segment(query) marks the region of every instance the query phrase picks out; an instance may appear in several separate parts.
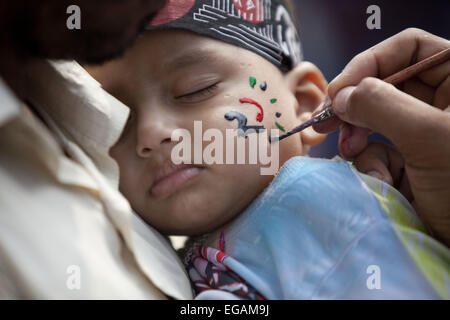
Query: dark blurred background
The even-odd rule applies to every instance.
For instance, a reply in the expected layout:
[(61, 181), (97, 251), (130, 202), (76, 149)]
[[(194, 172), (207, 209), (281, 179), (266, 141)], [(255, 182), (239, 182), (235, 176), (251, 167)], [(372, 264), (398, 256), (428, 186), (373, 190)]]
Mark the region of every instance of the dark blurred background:
[[(418, 1), (396, 0), (369, 1), (363, 0), (293, 0), (295, 6), (305, 60), (313, 62), (319, 67), (328, 81), (332, 80), (354, 56), (389, 37), (409, 27), (414, 27), (422, 29), (446, 39), (450, 39), (450, 0), (430, 0)], [(337, 146), (338, 132), (329, 135), (324, 143), (312, 149), (310, 155), (331, 158), (338, 154)], [(366, 22), (370, 15), (365, 12), (370, 5), (378, 5), (381, 10), (381, 30), (368, 30)], [(385, 140), (381, 135), (373, 135), (370, 140)]]

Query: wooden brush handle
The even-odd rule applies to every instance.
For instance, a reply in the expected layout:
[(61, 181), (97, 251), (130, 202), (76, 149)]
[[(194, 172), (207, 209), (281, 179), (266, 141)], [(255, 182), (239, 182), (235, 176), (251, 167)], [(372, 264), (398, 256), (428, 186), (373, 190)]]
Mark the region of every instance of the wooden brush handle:
[(450, 48), (448, 48), (415, 64), (392, 75), (382, 80), (391, 84), (396, 85), (409, 79), (420, 73), (433, 67), (444, 62), (450, 58)]

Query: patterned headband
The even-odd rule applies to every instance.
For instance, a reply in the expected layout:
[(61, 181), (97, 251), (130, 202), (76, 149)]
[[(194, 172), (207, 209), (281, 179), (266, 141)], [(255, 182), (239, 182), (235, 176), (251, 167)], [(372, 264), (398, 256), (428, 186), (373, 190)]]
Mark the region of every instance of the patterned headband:
[(301, 48), (298, 33), (289, 13), (286, 8), (283, 0), (168, 0), (166, 5), (150, 22), (145, 30), (170, 29), (182, 29), (208, 36), (242, 47), (260, 55), (284, 71), (288, 71), (295, 67), (302, 59)]

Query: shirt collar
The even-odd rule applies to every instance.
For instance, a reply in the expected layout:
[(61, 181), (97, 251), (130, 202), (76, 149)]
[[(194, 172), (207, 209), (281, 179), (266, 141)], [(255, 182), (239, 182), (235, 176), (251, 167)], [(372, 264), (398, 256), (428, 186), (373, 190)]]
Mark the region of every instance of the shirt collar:
[(68, 139), (74, 141), (91, 157), (98, 168), (114, 185), (118, 185), (118, 166), (108, 153), (110, 148), (118, 139), (128, 116), (129, 110), (126, 106), (102, 89), (100, 84), (94, 79), (77, 63), (73, 61), (55, 61), (37, 60), (27, 67), (27, 99), (39, 108), (43, 109), (53, 120)]

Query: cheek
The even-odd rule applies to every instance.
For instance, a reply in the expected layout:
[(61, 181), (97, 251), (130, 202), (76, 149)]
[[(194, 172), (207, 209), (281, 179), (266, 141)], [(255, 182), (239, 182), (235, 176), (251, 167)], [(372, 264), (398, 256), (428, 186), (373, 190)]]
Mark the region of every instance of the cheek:
[(142, 193), (145, 193), (145, 188), (141, 186), (140, 178), (141, 178), (138, 174), (138, 170), (130, 169), (134, 166), (129, 162), (124, 163), (119, 163), (120, 175), (119, 188), (120, 190), (130, 202), (134, 206), (138, 204)]
[(237, 164), (233, 165), (225, 165), (217, 166), (216, 170), (216, 174), (222, 178), (224, 183), (220, 185), (218, 196), (223, 202), (228, 204), (229, 206), (228, 210), (234, 212), (238, 212), (244, 209), (246, 205), (263, 190), (273, 178), (272, 176), (267, 176), (261, 175), (260, 165), (248, 165)]
[(225, 224), (242, 212), (253, 199), (260, 193), (270, 181), (270, 177), (260, 175), (258, 166), (236, 165), (213, 165), (201, 181), (181, 192), (168, 203), (153, 203), (148, 207), (152, 207), (151, 215), (148, 221), (156, 227), (166, 233), (170, 233), (194, 235), (209, 232)]
[(218, 184), (216, 183), (209, 185), (208, 190), (203, 192), (203, 194), (207, 193), (206, 201), (202, 202), (203, 206), (199, 210), (198, 220), (201, 224), (204, 232), (215, 229), (225, 224), (240, 214), (254, 198), (258, 196), (270, 182), (270, 177), (260, 175), (259, 166), (241, 165), (222, 165), (215, 168), (214, 182), (218, 181), (218, 177), (222, 183)]
[(220, 129), (218, 130), (233, 129), (235, 126), (230, 122), (225, 119), (225, 114), (231, 110), (237, 110), (238, 106), (232, 103), (228, 103), (226, 102), (217, 102), (217, 104), (208, 106), (208, 107), (198, 111), (191, 115), (192, 121), (201, 121), (204, 131), (208, 129)]
[[(302, 120), (295, 114), (295, 105), (286, 103), (278, 103), (273, 106), (270, 118), (267, 119), (267, 126), (268, 130), (273, 129), (278, 129), (280, 134), (286, 133), (300, 124)], [(279, 149), (279, 165), (280, 167), (288, 160), (293, 157), (303, 155), (303, 147), (300, 134), (294, 134), (294, 135), (280, 142)]]
[(126, 148), (123, 144), (119, 143), (112, 147), (109, 152), (109, 155), (115, 160), (119, 167), (120, 173), (121, 176), (126, 174), (128, 170), (130, 165), (131, 158), (131, 154), (129, 148)]

